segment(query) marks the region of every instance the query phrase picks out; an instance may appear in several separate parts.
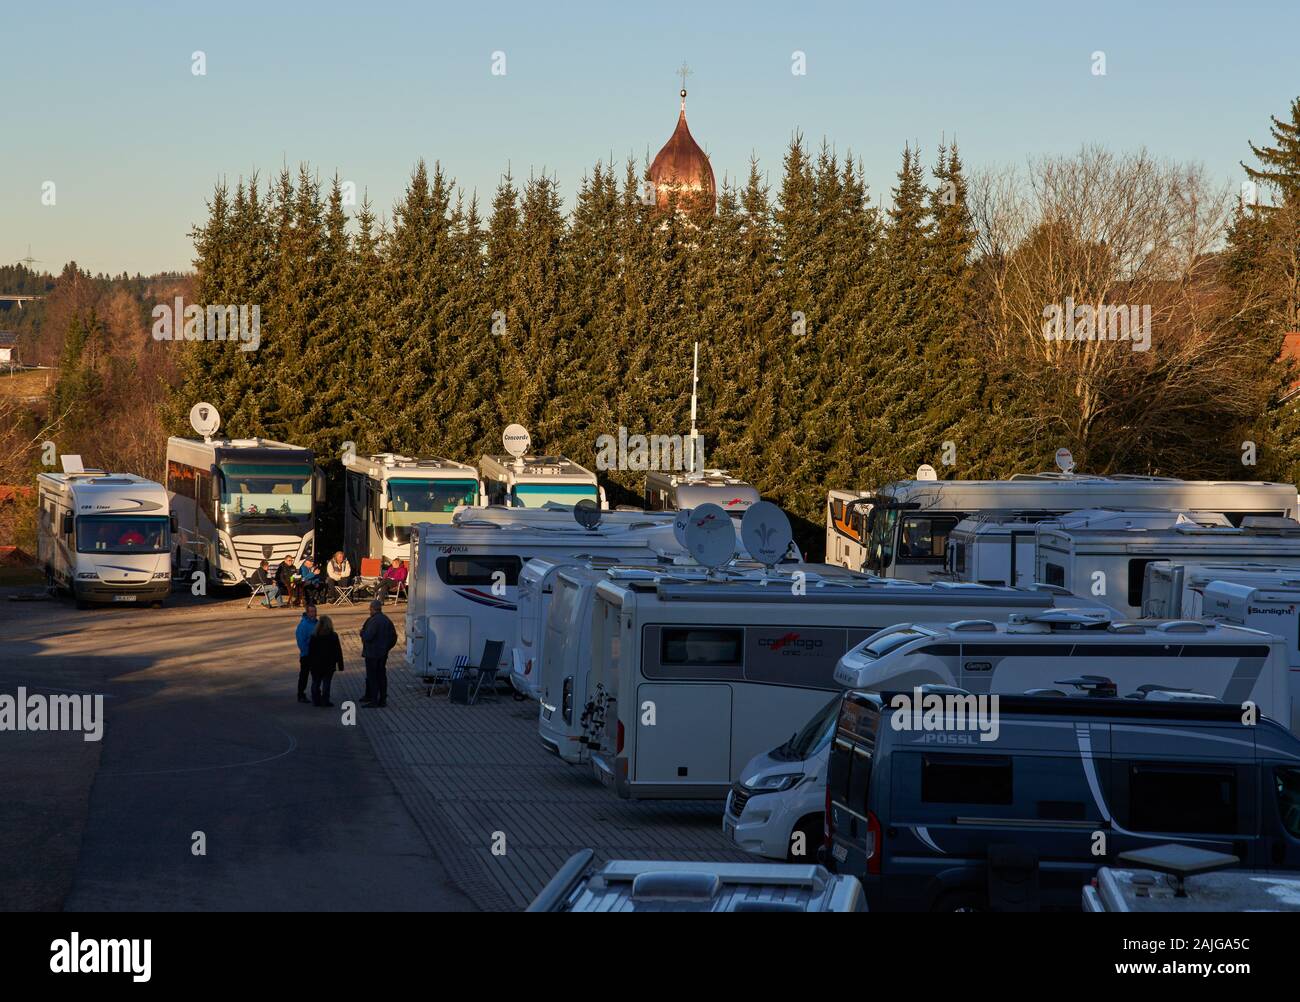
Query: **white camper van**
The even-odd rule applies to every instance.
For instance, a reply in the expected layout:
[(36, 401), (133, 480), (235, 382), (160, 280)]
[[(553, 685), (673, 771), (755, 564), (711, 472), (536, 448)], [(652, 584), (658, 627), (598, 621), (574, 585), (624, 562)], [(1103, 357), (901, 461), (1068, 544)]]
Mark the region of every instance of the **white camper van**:
[[(1154, 509), (1224, 513), (1235, 525), (1248, 515), (1296, 517), (1297, 497), (1294, 485), (1248, 482), (1184, 481), (1170, 478), (1135, 476), (1096, 477), (1062, 473), (1026, 474), (999, 481), (923, 480), (899, 481), (885, 485), (868, 497), (847, 502), (850, 507), (866, 511), (867, 553), (864, 569), (883, 576), (926, 581), (943, 568), (947, 538), (961, 519), (983, 512), (1054, 515), (1091, 508)], [(828, 550), (828, 560), (842, 562), (838, 553)]]
[(858, 570), (866, 566), (867, 561), (868, 523), (872, 507), (873, 492), (867, 491), (856, 491), (833, 489), (827, 494), (825, 558), (827, 563)]
[(1056, 517), (1051, 515), (991, 512), (965, 518), (954, 527), (947, 541), (943, 574), (937, 576), (949, 580), (1024, 587), (1035, 582), (1037, 523)]
[(760, 497), (758, 490), (744, 480), (733, 476), (724, 470), (707, 469), (696, 473), (677, 473), (666, 471), (651, 471), (646, 473), (645, 494), (645, 506), (647, 511), (669, 511), (695, 508), (704, 503), (718, 504), (732, 518), (739, 519)]
[(536, 508), (550, 502), (573, 506), (582, 500), (592, 500), (602, 509), (608, 509), (604, 488), (599, 486), (595, 474), (564, 456), (546, 456), (528, 455), (519, 457), (486, 455), (480, 458), (479, 467), (488, 504), (515, 507)]
[(202, 440), (172, 437), (167, 441), (166, 484), (172, 512), (178, 520), (177, 568), (183, 572), (203, 571), (212, 585), (235, 585), (246, 579), (265, 558), (273, 566), (288, 555), (297, 563), (313, 555), (316, 507), (324, 501), (324, 479), (314, 464), (313, 452), (303, 447), (259, 438)]
[[(825, 580), (806, 573), (799, 588), (788, 574), (726, 581), (610, 580), (596, 584), (590, 625), (591, 667), (586, 708), (577, 708), (585, 725), (580, 742), (590, 751), (595, 776), (626, 798), (722, 798), (754, 755), (779, 745), (821, 708), (835, 687), (831, 674), (842, 652), (891, 624), (940, 609), (956, 615), (1043, 609), (1057, 600), (1050, 590), (1026, 591), (968, 584)], [(549, 636), (544, 659), (552, 657)], [(555, 622), (558, 597), (550, 610)]]
[[(417, 675), (429, 677), (449, 671), (461, 657), (476, 664), (488, 639), (504, 642), (500, 664), (503, 674), (510, 670), (510, 642), (516, 631), (518, 583), (524, 564), (532, 558), (631, 560), (655, 562), (684, 552), (674, 535), (671, 520), (660, 516), (637, 521), (612, 519), (591, 530), (582, 528), (566, 513), (538, 512), (540, 525), (477, 518), (478, 512), (469, 509), (456, 515), (451, 525), (415, 524), (412, 528), (406, 628), (408, 662)], [(554, 521), (555, 514), (563, 514), (562, 525)]]
[(1178, 559), (1206, 562), (1245, 560), (1300, 565), (1300, 524), (1290, 519), (1246, 517), (1240, 527), (1232, 525), (1224, 515), (1186, 512), (1090, 510), (1073, 512), (1058, 519), (1037, 524), (1036, 580), (1065, 588), (1077, 594), (1094, 596), (1127, 617), (1141, 617), (1146, 566), (1154, 561)]
[(1121, 696), (1141, 690), (1189, 691), (1236, 705), (1252, 702), (1260, 713), (1294, 729), (1285, 642), (1274, 635), (1233, 625), (1177, 620), (1124, 622), (1102, 611), (1056, 609), (1027, 614), (1013, 614), (1004, 622), (977, 619), (946, 623), (907, 622), (896, 625), (845, 653), (834, 673), (835, 681), (845, 688), (905, 692), (924, 685), (954, 686), (974, 695), (1052, 691), (1073, 696), (1108, 680)]
[(414, 458), (388, 453), (367, 456), (345, 455), (344, 551), (354, 569), (358, 569), (362, 558), (379, 558), (386, 563), (398, 558), (409, 559), (411, 526), (418, 522), (448, 524), (458, 507), (479, 505), (484, 494), (477, 470), (469, 465), (442, 458)]
[(1146, 566), (1142, 597), (1142, 613), (1143, 617), (1196, 619), (1203, 617), (1205, 588), (1213, 582), (1224, 581), (1270, 590), (1300, 589), (1300, 567), (1265, 563), (1203, 563), (1178, 560), (1154, 561)]
[(65, 456), (65, 465), (79, 472), (43, 473), (38, 476), (38, 528), (37, 553), (49, 586), (69, 592), (80, 609), (92, 603), (162, 603), (171, 591), (172, 520), (168, 512), (167, 492), (160, 484), (132, 475), (80, 469), (80, 460)]

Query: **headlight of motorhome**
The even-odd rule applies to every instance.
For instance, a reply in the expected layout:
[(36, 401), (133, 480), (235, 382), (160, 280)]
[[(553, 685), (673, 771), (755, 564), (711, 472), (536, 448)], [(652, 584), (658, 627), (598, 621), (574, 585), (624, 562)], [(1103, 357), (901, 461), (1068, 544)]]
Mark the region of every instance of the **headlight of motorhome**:
[(98, 579), (98, 572), (88, 571), (86, 572), (78, 572), (76, 575), (77, 579), (82, 580), (89, 580)]
[(223, 557), (230, 558), (231, 554), (224, 541), (219, 538), (218, 541), (218, 552)]
[(765, 776), (755, 776), (745, 781), (743, 785), (756, 793), (782, 792), (791, 789), (804, 778), (802, 773), (790, 773), (788, 774), (776, 774)]

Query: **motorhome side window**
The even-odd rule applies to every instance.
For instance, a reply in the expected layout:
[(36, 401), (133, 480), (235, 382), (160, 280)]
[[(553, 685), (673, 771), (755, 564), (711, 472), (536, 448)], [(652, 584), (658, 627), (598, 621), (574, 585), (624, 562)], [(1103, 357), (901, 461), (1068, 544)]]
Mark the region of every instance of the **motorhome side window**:
[(933, 754), (923, 754), (921, 768), (921, 789), (923, 802), (932, 803), (1007, 805), (1012, 804), (1012, 759), (1002, 756), (975, 756), (956, 754)]
[(195, 487), (194, 476), (197, 471), (193, 468), (177, 462), (168, 460), (167, 485), (169, 491), (190, 499), (195, 499)]
[(1136, 763), (1129, 765), (1129, 829), (1150, 832), (1230, 834), (1238, 831), (1237, 778), (1234, 767), (1203, 764)]
[[(491, 586), (500, 583), (509, 586), (517, 586), (522, 560), (518, 556), (439, 557), (437, 564), (438, 573), (443, 582), (449, 585)], [(504, 579), (494, 576), (503, 573)]]
[(1290, 768), (1276, 768), (1275, 776), (1279, 815), (1284, 828), (1293, 836), (1300, 838), (1300, 769)]
[(738, 666), (742, 664), (743, 629), (682, 627), (663, 629), (661, 633), (661, 663), (665, 665), (710, 666)]
[(1045, 572), (1046, 584), (1062, 587), (1065, 587), (1065, 577), (1064, 566), (1048, 562), (1045, 566)]
[(948, 536), (959, 519), (953, 516), (937, 516), (907, 515), (902, 519), (898, 553), (899, 562), (921, 563), (939, 563), (943, 561)]

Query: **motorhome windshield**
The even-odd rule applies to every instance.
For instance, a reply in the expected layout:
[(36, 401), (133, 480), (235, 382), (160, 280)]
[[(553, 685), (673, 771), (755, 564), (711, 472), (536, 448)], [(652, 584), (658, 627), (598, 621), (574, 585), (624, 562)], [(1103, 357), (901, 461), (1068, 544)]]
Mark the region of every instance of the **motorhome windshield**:
[(538, 484), (517, 484), (512, 493), (517, 506), (528, 508), (539, 508), (550, 502), (566, 505), (575, 505), (583, 499), (599, 502), (596, 484), (558, 484), (540, 483)]
[(834, 733), (840, 705), (840, 696), (836, 695), (798, 731), (785, 748), (793, 760), (804, 761), (820, 751), (831, 739)]
[(869, 541), (867, 563), (873, 569), (881, 573), (893, 563), (894, 532), (899, 516), (898, 509), (880, 508), (875, 511)]
[(475, 505), (478, 500), (478, 485), (476, 480), (427, 479), (404, 478), (388, 480), (388, 507), (386, 517), (386, 538), (401, 543), (409, 543), (412, 525), (419, 522), (449, 524), (456, 507), (463, 505)]
[(119, 515), (83, 515), (76, 518), (77, 551), (83, 553), (147, 554), (168, 552), (170, 548), (169, 519), (163, 516)]
[(307, 463), (267, 464), (223, 462), (219, 468), (222, 475), (220, 507), (228, 522), (300, 521), (310, 516), (313, 509), (313, 468)]

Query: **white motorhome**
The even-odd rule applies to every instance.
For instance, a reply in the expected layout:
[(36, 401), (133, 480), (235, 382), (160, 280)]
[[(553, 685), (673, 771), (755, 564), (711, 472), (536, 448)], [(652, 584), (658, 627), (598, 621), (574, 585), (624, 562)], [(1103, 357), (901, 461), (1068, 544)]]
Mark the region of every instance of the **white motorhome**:
[(1263, 585), (1243, 581), (1216, 580), (1209, 582), (1201, 589), (1204, 619), (1240, 626), (1272, 634), (1281, 639), (1285, 646), (1289, 670), (1289, 684), (1294, 712), (1300, 725), (1300, 581), (1294, 577), (1288, 582)]
[(864, 568), (867, 562), (868, 523), (874, 495), (869, 491), (856, 491), (831, 489), (827, 496), (825, 558), (827, 563), (857, 569)]
[(1286, 644), (1278, 636), (1239, 626), (1183, 620), (1122, 621), (1105, 611), (1057, 609), (1009, 616), (1005, 622), (977, 619), (954, 622), (911, 622), (895, 625), (844, 654), (833, 676), (846, 689), (909, 692), (921, 685), (954, 686), (974, 695), (1054, 692), (1076, 696), (1075, 687), (1086, 691), (1100, 680), (1110, 680), (1120, 696), (1147, 689), (1203, 694), (1233, 705), (1254, 704), (1260, 713), (1294, 729)]
[[(728, 581), (610, 580), (596, 584), (589, 626), (591, 651), (587, 705), (580, 710), (594, 774), (624, 798), (722, 798), (747, 762), (792, 735), (822, 706), (835, 688), (832, 673), (840, 655), (858, 642), (893, 623), (940, 609), (957, 615), (1045, 609), (1057, 600), (1051, 590), (1030, 591), (946, 583), (927, 585), (903, 581), (819, 579), (805, 572), (799, 584), (786, 573)], [(557, 620), (558, 596), (551, 607), (551, 622)], [(543, 659), (552, 657), (549, 635)]]
[(1216, 581), (1226, 581), (1272, 590), (1300, 588), (1300, 567), (1262, 563), (1203, 563), (1164, 560), (1152, 562), (1146, 566), (1142, 597), (1142, 613), (1143, 617), (1197, 619), (1204, 615), (1204, 594), (1207, 586)]
[(43, 473), (38, 476), (37, 554), (49, 587), (69, 592), (80, 609), (92, 603), (162, 603), (171, 592), (172, 520), (169, 516), (167, 492), (162, 485), (131, 474), (118, 474), (95, 470), (79, 470), (80, 461), (70, 464), (79, 472)]
[(761, 499), (758, 490), (744, 480), (733, 476), (724, 470), (708, 469), (695, 473), (676, 473), (668, 471), (650, 471), (646, 473), (645, 492), (645, 506), (647, 511), (669, 511), (691, 509), (705, 503), (715, 503), (734, 519), (740, 519), (749, 508)]
[(177, 568), (183, 572), (203, 571), (213, 585), (235, 585), (248, 578), (265, 558), (273, 565), (291, 555), (296, 563), (313, 556), (316, 507), (324, 501), (324, 479), (314, 464), (313, 451), (299, 446), (258, 438), (198, 440), (171, 436), (167, 442), (166, 485), (172, 511), (178, 522)]
[(1047, 515), (992, 512), (965, 518), (954, 527), (947, 541), (942, 579), (1021, 587), (1034, 583), (1036, 572), (1036, 555), (1037, 523), (1056, 517)]
[(535, 512), (540, 524), (479, 518), (473, 509), (458, 513), (450, 526), (418, 523), (412, 527), (408, 603), (406, 614), (407, 660), (417, 675), (430, 677), (452, 669), (458, 658), (467, 657), (476, 665), (487, 640), (504, 642), (499, 668), (508, 673), (512, 656), (509, 644), (516, 633), (518, 578), (526, 561), (538, 557), (556, 560), (639, 560), (653, 563), (685, 553), (675, 538), (671, 520), (657, 515), (637, 521), (612, 519), (593, 529), (583, 529), (569, 514), (557, 525), (551, 512)]
[(469, 465), (442, 458), (414, 458), (388, 453), (367, 456), (345, 455), (344, 551), (354, 570), (359, 568), (362, 557), (379, 558), (386, 564), (398, 558), (409, 559), (411, 526), (418, 522), (449, 523), (458, 507), (480, 505), (485, 494), (476, 469)]
[[(1169, 478), (1119, 475), (1100, 477), (1061, 473), (1018, 474), (1005, 481), (913, 480), (888, 483), (868, 497), (844, 501), (847, 509), (866, 511), (866, 565), (854, 566), (884, 576), (926, 581), (943, 568), (947, 538), (960, 520), (981, 512), (1057, 515), (1089, 508), (1154, 509), (1224, 513), (1234, 525), (1249, 515), (1296, 518), (1297, 497), (1294, 485), (1248, 482), (1187, 481)], [(828, 561), (843, 562), (841, 554), (828, 550)], [(849, 560), (857, 551), (848, 549)]]
[(1300, 523), (1287, 519), (1247, 516), (1240, 527), (1231, 524), (1225, 515), (1204, 512), (1084, 510), (1039, 523), (1036, 528), (1036, 580), (1100, 599), (1126, 617), (1141, 617), (1146, 566), (1154, 561), (1180, 559), (1199, 562), (1254, 561), (1300, 565)]
[(572, 506), (583, 500), (595, 501), (601, 509), (609, 508), (604, 489), (598, 485), (596, 474), (564, 456), (523, 455), (517, 458), (509, 455), (485, 455), (480, 458), (479, 468), (488, 504), (537, 509), (549, 502)]

